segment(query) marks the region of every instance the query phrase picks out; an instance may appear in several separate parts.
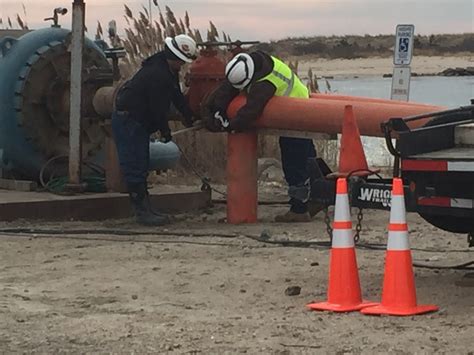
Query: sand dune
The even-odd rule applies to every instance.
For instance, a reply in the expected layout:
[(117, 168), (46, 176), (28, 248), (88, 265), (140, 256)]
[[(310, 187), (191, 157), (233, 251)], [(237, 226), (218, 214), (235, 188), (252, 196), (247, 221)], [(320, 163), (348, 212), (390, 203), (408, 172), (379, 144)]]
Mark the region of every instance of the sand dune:
[[(316, 75), (321, 76), (369, 76), (373, 75), (377, 76), (393, 72), (393, 58), (376, 58), (342, 59), (324, 59), (320, 58), (314, 59), (306, 59), (290, 58), (293, 60), (299, 60), (299, 65), (298, 70), (302, 77), (306, 76), (310, 67)], [(415, 56), (411, 62), (412, 73), (425, 74), (436, 74), (448, 68), (453, 68), (460, 67), (465, 68), (470, 66), (474, 66), (474, 55), (464, 55), (466, 56), (447, 57), (435, 56), (431, 57), (425, 56)]]

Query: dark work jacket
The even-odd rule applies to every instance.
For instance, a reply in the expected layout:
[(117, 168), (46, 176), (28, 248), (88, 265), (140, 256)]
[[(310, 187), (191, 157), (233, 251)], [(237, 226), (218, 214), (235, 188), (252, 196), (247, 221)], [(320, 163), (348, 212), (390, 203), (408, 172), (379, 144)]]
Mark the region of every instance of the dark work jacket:
[[(249, 54), (252, 58), (255, 64), (255, 71), (247, 95), (247, 103), (239, 109), (235, 118), (230, 121), (230, 130), (241, 131), (249, 128), (252, 124), (262, 113), (266, 105), (276, 92), (276, 88), (273, 84), (266, 80), (260, 82), (256, 82), (271, 73), (273, 69), (273, 61), (269, 55), (261, 51), (256, 51)], [(209, 107), (212, 113), (218, 111), (225, 112), (229, 104), (241, 92), (235, 88), (226, 80), (216, 91), (213, 102), (210, 103)]]
[(138, 121), (146, 128), (150, 134), (159, 130), (162, 134), (170, 133), (170, 129), (168, 123), (168, 113), (172, 102), (177, 109), (186, 118), (192, 118), (192, 113), (180, 89), (178, 73), (174, 73), (169, 66), (164, 52), (159, 52), (144, 61), (140, 70), (119, 90), (116, 100), (116, 110), (121, 111), (128, 111), (132, 117)]

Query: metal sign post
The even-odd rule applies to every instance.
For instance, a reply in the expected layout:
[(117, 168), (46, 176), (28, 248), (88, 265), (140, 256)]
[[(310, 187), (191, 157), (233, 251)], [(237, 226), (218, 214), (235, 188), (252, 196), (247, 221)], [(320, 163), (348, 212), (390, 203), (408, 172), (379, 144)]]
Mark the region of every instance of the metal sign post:
[(81, 189), (81, 176), (82, 154), (81, 134), (82, 82), (83, 51), (85, 22), (85, 4), (83, 0), (74, 0), (73, 4), (72, 19), (71, 61), (71, 77), (70, 100), (69, 151), (69, 181), (68, 188), (73, 189)]
[(400, 66), (394, 68), (393, 73), (392, 79), (391, 100), (408, 101), (409, 97), (410, 82), (411, 74), (411, 68), (408, 66)]
[(414, 35), (414, 25), (397, 25), (396, 30), (396, 39), (394, 55), (394, 67), (392, 79), (391, 98), (393, 100), (408, 101), (411, 75), (411, 70), (410, 65), (413, 53)]

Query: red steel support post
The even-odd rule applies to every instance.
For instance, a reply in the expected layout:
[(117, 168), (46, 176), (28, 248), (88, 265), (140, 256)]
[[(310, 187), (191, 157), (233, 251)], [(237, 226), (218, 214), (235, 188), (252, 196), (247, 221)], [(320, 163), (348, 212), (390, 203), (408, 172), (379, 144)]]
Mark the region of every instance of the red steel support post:
[(228, 134), (227, 170), (227, 222), (232, 224), (249, 223), (253, 223), (257, 222), (258, 195), (257, 178), (257, 144), (258, 138), (256, 132), (247, 132), (243, 133), (232, 133)]

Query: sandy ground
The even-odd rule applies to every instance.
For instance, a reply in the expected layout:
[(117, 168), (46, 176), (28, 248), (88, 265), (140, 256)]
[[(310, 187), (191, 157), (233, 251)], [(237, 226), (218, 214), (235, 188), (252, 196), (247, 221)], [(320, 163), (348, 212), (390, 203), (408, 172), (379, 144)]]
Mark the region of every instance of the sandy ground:
[[(359, 58), (357, 59), (335, 59), (331, 60), (325, 59), (298, 59), (299, 63), (298, 70), (303, 76), (307, 74), (308, 69), (312, 69), (314, 74), (321, 76), (330, 76), (341, 77), (358, 75), (363, 76), (379, 76), (393, 72), (393, 58)], [(434, 56), (430, 57), (426, 56), (414, 56), (411, 65), (412, 73), (425, 74), (436, 74), (448, 68), (454, 68), (459, 67), (464, 68), (474, 66), (474, 55), (465, 55), (450, 57)]]
[[(284, 247), (254, 241), (241, 234), (259, 235), (266, 228), (275, 239), (304, 240), (328, 240), (322, 216), (307, 224), (287, 225), (272, 223), (272, 217), (286, 208), (280, 205), (260, 207), (260, 223), (255, 225), (231, 226), (221, 223), (226, 211), (221, 203), (212, 208), (193, 214), (176, 216), (176, 222), (164, 230), (138, 228), (128, 220), (108, 221), (100, 223), (31, 223), (24, 221), (0, 225), (12, 227), (22, 226), (64, 229), (64, 235), (54, 237), (0, 235), (0, 353), (86, 353), (259, 354), (312, 354), (433, 353), (472, 354), (474, 327), (474, 286), (466, 271), (415, 269), (419, 302), (439, 304), (440, 312), (414, 317), (368, 317), (358, 313), (334, 314), (307, 311), (305, 305), (311, 300), (325, 300), (328, 263), (328, 249)], [(434, 249), (440, 252), (412, 251), (415, 261), (440, 265), (458, 264), (472, 260), (472, 251), (468, 251), (465, 237), (444, 232), (428, 225), (415, 215), (409, 215), (412, 247)], [(379, 300), (383, 273), (384, 251), (358, 249), (359, 270), (364, 296), (371, 300)], [(366, 211), (362, 242), (385, 243), (386, 212)], [(66, 234), (73, 228), (104, 229), (122, 229), (148, 232), (152, 235), (126, 236), (90, 234), (85, 236)], [(286, 295), (285, 290), (293, 286), (301, 286), (301, 294), (293, 296)], [(213, 233), (236, 234), (232, 238), (214, 237)], [(160, 231), (175, 231), (175, 236), (159, 235)], [(284, 196), (280, 190), (273, 197), (280, 199)]]
[[(334, 314), (307, 311), (305, 305), (314, 300), (324, 300), (326, 296), (328, 249), (281, 247), (252, 240), (241, 234), (261, 235), (262, 230), (268, 230), (274, 239), (305, 240), (328, 240), (322, 216), (307, 224), (287, 225), (272, 223), (273, 216), (285, 210), (284, 206), (261, 206), (259, 224), (246, 226), (229, 226), (223, 223), (225, 207), (217, 203), (213, 208), (193, 214), (176, 216), (176, 221), (164, 230), (139, 228), (129, 220), (108, 221), (100, 223), (56, 223), (20, 221), (0, 226), (63, 229), (64, 235), (47, 237), (0, 235), (0, 353), (82, 353), (88, 353), (257, 354), (362, 354), (384, 353), (403, 354), (420, 353), (473, 354), (474, 314), (474, 281), (466, 271), (415, 268), (419, 302), (439, 304), (440, 312), (416, 317), (368, 317), (358, 313)], [(468, 250), (465, 236), (455, 235), (434, 228), (415, 215), (409, 215), (412, 247), (438, 251), (413, 250), (414, 261), (439, 265), (451, 265), (471, 261), (473, 252)], [(305, 73), (310, 66), (315, 73), (326, 75), (381, 75), (392, 71), (392, 59), (376, 59), (300, 61), (300, 71)], [(379, 300), (383, 275), (384, 251), (358, 249), (359, 270), (364, 296), (371, 300)], [(472, 57), (414, 57), (413, 72), (435, 73), (450, 67), (474, 66)], [(385, 244), (388, 213), (380, 211), (366, 211), (361, 241)], [(90, 233), (84, 237), (66, 233), (75, 228), (142, 231), (150, 234), (135, 236)], [(293, 286), (302, 287), (299, 295), (289, 296), (284, 291)], [(267, 195), (280, 200), (285, 196), (280, 188)], [(225, 238), (213, 235), (220, 233), (234, 236)], [(159, 235), (172, 232), (177, 235)]]

